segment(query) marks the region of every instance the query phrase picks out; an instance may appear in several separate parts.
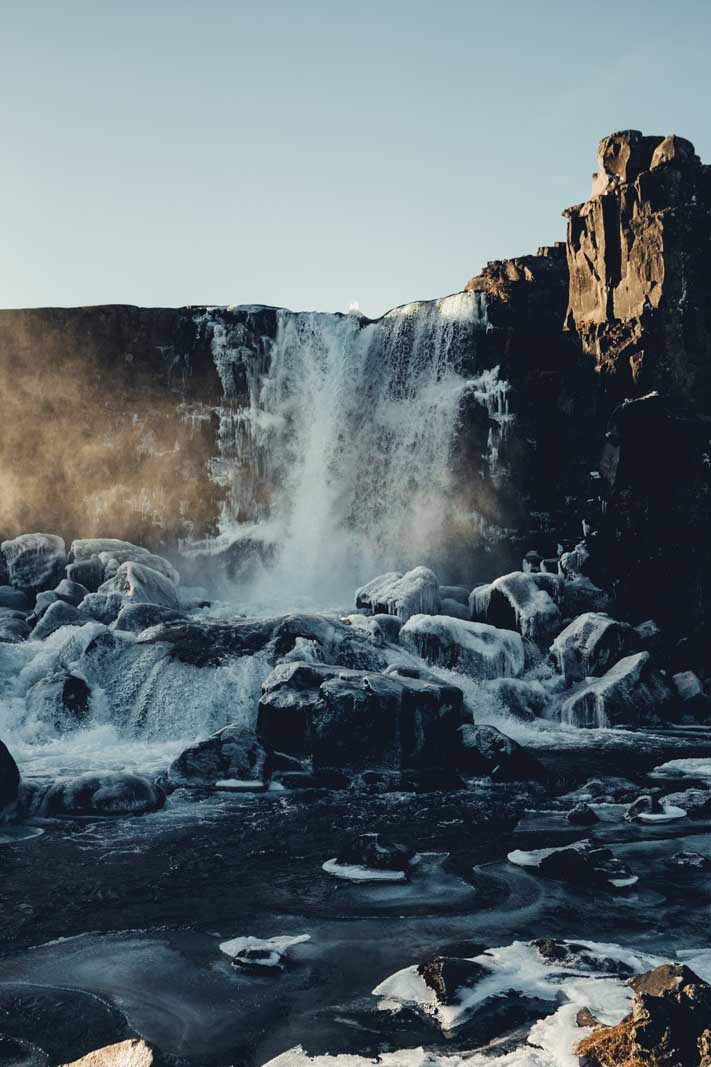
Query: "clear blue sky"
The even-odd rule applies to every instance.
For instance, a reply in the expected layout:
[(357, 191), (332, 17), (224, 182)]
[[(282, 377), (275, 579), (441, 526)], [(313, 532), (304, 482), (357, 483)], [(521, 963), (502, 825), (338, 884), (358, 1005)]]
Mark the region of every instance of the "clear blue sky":
[(561, 209), (588, 196), (598, 138), (621, 127), (687, 135), (711, 162), (711, 4), (707, 0), (610, 2), (420, 0), (253, 0), (0, 0), (1, 141), (0, 307), (126, 302), (148, 305), (258, 302), (341, 311), (354, 299), (372, 316), (395, 304), (458, 290), (488, 259), (524, 253), (564, 236)]

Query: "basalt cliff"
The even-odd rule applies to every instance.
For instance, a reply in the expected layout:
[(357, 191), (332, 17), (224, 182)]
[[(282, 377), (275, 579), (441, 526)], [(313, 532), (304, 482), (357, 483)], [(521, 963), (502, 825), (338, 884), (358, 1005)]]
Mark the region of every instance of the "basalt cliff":
[[(436, 464), (436, 449), (446, 448), (451, 555), (471, 576), (488, 558), (533, 549), (545, 558), (579, 541), (584, 522), (590, 557), (585, 566), (616, 588), (621, 604), (671, 623), (680, 611), (704, 630), (710, 618), (711, 446), (711, 172), (684, 138), (623, 131), (601, 141), (590, 200), (566, 210), (567, 239), (530, 255), (490, 263), (455, 297), (409, 305), (373, 322), (359, 316), (304, 316), (268, 307), (149, 309), (121, 306), (0, 311), (0, 373), (4, 415), (0, 428), (0, 532), (5, 539), (28, 529), (52, 529), (68, 539), (106, 532), (158, 547), (267, 522), (298, 458), (294, 379), (312, 370), (296, 352), (308, 352), (320, 374), (335, 345), (362, 371), (346, 404), (326, 416), (335, 445), (318, 480), (350, 487), (313, 507), (335, 508), (342, 524), (365, 522), (362, 500), (399, 492), (425, 500), (427, 488), (394, 473), (372, 485), (373, 458), (394, 445), (386, 411), (375, 434), (367, 425), (369, 411), (386, 397), (399, 403), (455, 372), (467, 383), (450, 406), (412, 408), (407, 417), (429, 426), (441, 419), (452, 421), (451, 442), (427, 437), (429, 450), (418, 456), (419, 439), (397, 438), (412, 464)], [(372, 435), (370, 460), (357, 469), (343, 468), (344, 439), (361, 444)], [(421, 500), (408, 525), (426, 510)], [(428, 556), (420, 541), (418, 559)]]

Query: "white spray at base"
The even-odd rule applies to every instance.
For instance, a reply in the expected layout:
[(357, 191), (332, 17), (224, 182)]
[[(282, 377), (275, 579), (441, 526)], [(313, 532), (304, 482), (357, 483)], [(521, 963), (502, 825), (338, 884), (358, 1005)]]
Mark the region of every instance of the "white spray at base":
[(476, 539), (471, 504), (462, 499), (451, 457), (466, 399), (484, 408), (489, 418), (488, 437), (481, 441), (482, 467), (495, 483), (501, 443), (510, 422), (508, 383), (500, 378), (498, 366), (469, 375), (464, 368), (475, 364), (477, 339), (489, 329), (484, 294), (468, 291), (434, 301), (407, 304), (370, 323), (359, 316), (277, 311), (276, 338), (248, 344), (242, 326), (231, 330), (208, 312), (205, 321), (211, 332), (213, 357), (227, 397), (237, 364), (243, 368), (249, 394), (249, 405), (222, 409), (219, 436), (220, 455), (213, 466), (213, 475), (229, 488), (217, 548), (239, 540), (256, 540), (273, 549), (274, 566), (262, 576), (262, 584), (280, 596), (311, 592), (342, 599), (375, 573), (429, 561), (456, 537)]

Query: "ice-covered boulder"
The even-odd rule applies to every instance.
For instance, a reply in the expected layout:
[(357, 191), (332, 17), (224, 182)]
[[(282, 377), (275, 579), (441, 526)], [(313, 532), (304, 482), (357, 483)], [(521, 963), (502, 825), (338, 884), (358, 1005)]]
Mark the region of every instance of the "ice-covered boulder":
[(517, 676), (523, 671), (525, 658), (523, 642), (519, 633), (483, 623), (469, 622), (439, 615), (416, 614), (412, 616), (401, 629), (399, 639), (401, 644), (431, 663), (459, 670), (478, 680), (491, 679), (502, 676)]
[(670, 692), (661, 674), (656, 669), (648, 652), (642, 652), (625, 657), (608, 670), (603, 676), (583, 685), (563, 702), (560, 709), (561, 721), (570, 725), (591, 728), (654, 722), (669, 703)]
[(706, 818), (711, 815), (711, 789), (696, 789), (692, 788), (665, 795), (661, 800), (661, 804), (666, 806), (684, 810), (690, 818)]
[(632, 629), (626, 624), (613, 619), (604, 613), (586, 612), (578, 617), (559, 634), (551, 645), (550, 653), (558, 669), (568, 681), (578, 681), (592, 675), (598, 677), (619, 661), (628, 649)]
[(78, 607), (82, 601), (89, 593), (89, 589), (82, 584), (64, 577), (59, 583), (54, 590), (55, 595), (60, 599)]
[(566, 820), (573, 825), (588, 826), (596, 824), (599, 820), (598, 816), (590, 805), (586, 803), (578, 803), (566, 813)]
[(24, 641), (28, 638), (31, 631), (31, 627), (26, 620), (25, 613), (7, 608), (0, 608), (0, 643), (8, 643), (12, 644)]
[(135, 815), (159, 810), (165, 803), (165, 794), (156, 784), (141, 776), (123, 772), (107, 773), (89, 773), (52, 785), (42, 799), (39, 814), (47, 816), (68, 815), (72, 816), (93, 815)]
[(0, 817), (17, 800), (20, 777), (19, 771), (14, 759), (4, 743), (0, 739)]
[(7, 565), (9, 583), (16, 588), (24, 590), (31, 594), (54, 588), (63, 577), (67, 560), (65, 544), (62, 538), (56, 535), (44, 533), (30, 533), (2, 542), (1, 549)]
[(549, 695), (545, 687), (540, 681), (521, 678), (503, 677), (486, 683), (482, 690), (490, 695), (492, 700), (504, 713), (522, 721), (530, 721), (537, 717), (542, 715), (549, 700)]
[(177, 585), (180, 581), (180, 575), (176, 568), (166, 559), (138, 546), (130, 546), (124, 549), (117, 549), (109, 551), (102, 551), (98, 553), (98, 558), (103, 568), (104, 579), (107, 580), (116, 574), (121, 564), (128, 562), (135, 562), (158, 572)]
[(78, 560), (68, 564), (65, 570), (67, 580), (82, 585), (91, 593), (96, 592), (104, 580), (104, 568), (98, 556), (93, 556), (86, 559)]
[(131, 1039), (116, 1043), (88, 1053), (79, 1059), (60, 1067), (153, 1067), (154, 1057), (150, 1048), (142, 1039)]
[(85, 723), (89, 715), (91, 689), (83, 675), (76, 671), (61, 670), (41, 678), (28, 689), (25, 698), (28, 713), (35, 722), (46, 724), (59, 733), (64, 733)]
[(288, 961), (290, 952), (294, 947), (310, 940), (310, 935), (301, 935), (283, 935), (265, 939), (249, 936), (240, 937), (220, 943), (220, 950), (232, 960), (233, 965), (255, 973), (280, 972)]
[(392, 841), (383, 835), (375, 832), (370, 832), (349, 837), (342, 845), (335, 860), (341, 866), (358, 866), (376, 870), (407, 872), (415, 853), (409, 846)]
[(464, 719), (462, 691), (455, 687), (388, 675), (363, 672), (343, 672), (321, 683), (318, 700), (310, 714), (309, 743), (315, 766), (346, 768), (357, 770), (372, 768), (399, 770), (456, 766), (460, 741), (456, 730)]
[(31, 640), (42, 640), (63, 626), (82, 626), (87, 618), (74, 606), (60, 599), (48, 606), (32, 631)]
[(113, 623), (118, 617), (126, 602), (124, 595), (120, 593), (101, 593), (97, 592), (88, 594), (82, 601), (79, 607), (79, 612), (88, 619), (92, 619), (105, 625)]
[(121, 609), (113, 625), (116, 630), (134, 633), (140, 633), (149, 628), (168, 622), (176, 622), (184, 620), (185, 616), (178, 610), (156, 604), (140, 603), (127, 603)]
[(461, 747), (459, 758), (459, 766), (463, 772), (475, 776), (485, 776), (504, 781), (540, 779), (544, 773), (541, 763), (518, 743), (493, 726), (468, 723), (459, 728)]
[(463, 605), (468, 608), (469, 595), (470, 591), (468, 587), (460, 585), (440, 585), (440, 595), (442, 599), (447, 599), (455, 601)]
[(508, 854), (508, 860), (515, 865), (537, 872), (547, 877), (581, 886), (620, 889), (629, 888), (637, 883), (638, 879), (625, 864), (615, 858), (610, 849), (598, 847), (586, 840), (568, 846), (538, 849), (533, 851), (515, 850)]
[[(462, 1022), (470, 1010), (487, 998), (485, 993), (477, 995), (479, 987), (493, 986), (492, 969), (473, 959), (440, 956), (406, 968), (390, 976), (373, 990), (374, 995), (415, 1008), (423, 1014), (432, 1017), (443, 1030), (450, 1031)], [(492, 995), (500, 995), (500, 990), (492, 987)]]
[(28, 613), (31, 609), (31, 600), (22, 589), (17, 589), (8, 585), (0, 586), (0, 609), (5, 609), (19, 612)]
[(672, 686), (677, 696), (682, 703), (687, 704), (703, 701), (705, 695), (703, 685), (697, 675), (691, 670), (676, 673), (672, 677)]
[(374, 614), (380, 613), (398, 616), (404, 623), (414, 614), (437, 614), (440, 609), (440, 590), (437, 576), (428, 568), (420, 566), (404, 574), (397, 572), (391, 572), (378, 576), (356, 591), (355, 598), (356, 607), (368, 610)]
[(206, 739), (188, 747), (171, 764), (168, 775), (173, 784), (199, 788), (211, 787), (221, 781), (261, 783), (268, 781), (271, 775), (271, 755), (248, 728), (238, 725), (229, 725)]
[(442, 598), (440, 608), (440, 612), (442, 615), (464, 620), (470, 620), (468, 604), (449, 598)]
[(118, 593), (134, 603), (151, 603), (175, 609), (179, 608), (179, 603), (175, 585), (173, 581), (151, 567), (131, 561), (120, 564), (113, 577), (104, 582), (99, 588), (99, 593), (111, 594)]
[(498, 578), (488, 585), (476, 587), (470, 595), (470, 618), (504, 629), (517, 631), (523, 636), (540, 645), (548, 644), (562, 625), (562, 615), (557, 603), (563, 579), (556, 575), (537, 573), (515, 572)]

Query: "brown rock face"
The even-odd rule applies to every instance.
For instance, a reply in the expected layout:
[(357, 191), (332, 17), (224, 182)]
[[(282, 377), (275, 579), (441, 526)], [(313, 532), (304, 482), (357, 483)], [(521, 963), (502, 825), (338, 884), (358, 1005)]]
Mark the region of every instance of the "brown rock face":
[(618, 398), (659, 388), (690, 405), (702, 407), (711, 397), (711, 267), (708, 252), (711, 236), (711, 168), (700, 163), (690, 142), (676, 136), (644, 136), (637, 131), (626, 131), (608, 136), (599, 145), (598, 162), (591, 199), (564, 212), (568, 219), (567, 255), (570, 279), (567, 327), (578, 334), (583, 352), (594, 358), (597, 370), (611, 381)]

